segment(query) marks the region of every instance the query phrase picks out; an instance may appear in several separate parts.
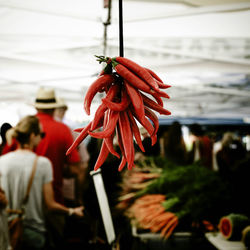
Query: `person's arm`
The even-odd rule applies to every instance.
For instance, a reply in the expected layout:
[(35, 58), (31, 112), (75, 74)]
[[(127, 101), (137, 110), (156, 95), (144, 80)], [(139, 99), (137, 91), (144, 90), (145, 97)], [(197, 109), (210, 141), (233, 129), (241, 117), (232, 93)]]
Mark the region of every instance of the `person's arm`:
[(75, 214), (76, 215), (81, 217), (84, 215), (83, 212), (84, 207), (82, 206), (74, 208), (68, 208), (58, 203), (54, 200), (54, 194), (52, 186), (52, 182), (48, 182), (43, 185), (43, 194), (45, 202), (46, 205), (49, 210), (52, 210), (65, 213), (69, 215)]

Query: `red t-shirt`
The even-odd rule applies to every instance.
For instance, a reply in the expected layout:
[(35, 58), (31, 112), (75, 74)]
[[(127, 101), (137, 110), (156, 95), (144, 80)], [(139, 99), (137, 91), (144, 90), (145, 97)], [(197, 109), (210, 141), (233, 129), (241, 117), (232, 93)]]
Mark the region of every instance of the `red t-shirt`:
[(6, 154), (17, 149), (18, 147), (18, 143), (14, 137), (12, 140), (12, 141), (11, 145), (9, 145), (6, 143), (3, 148), (1, 154), (2, 155)]
[(42, 128), (46, 135), (44, 137), (34, 151), (39, 155), (46, 156), (51, 160), (53, 167), (53, 185), (55, 196), (55, 200), (58, 202), (63, 203), (62, 189), (63, 175), (63, 170), (64, 166), (68, 164), (72, 164), (80, 162), (80, 157), (78, 151), (74, 150), (70, 155), (66, 156), (66, 152), (73, 142), (73, 137), (71, 132), (69, 128), (64, 124), (53, 119), (50, 115), (42, 113), (38, 113), (37, 116), (39, 118)]

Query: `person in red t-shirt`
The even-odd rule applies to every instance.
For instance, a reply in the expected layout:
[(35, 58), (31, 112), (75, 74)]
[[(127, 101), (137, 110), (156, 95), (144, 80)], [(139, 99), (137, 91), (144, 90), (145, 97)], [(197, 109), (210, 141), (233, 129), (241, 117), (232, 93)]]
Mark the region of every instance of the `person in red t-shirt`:
[[(64, 203), (63, 198), (62, 190), (63, 182), (63, 172), (65, 165), (69, 166), (72, 173), (77, 175), (79, 171), (80, 156), (77, 150), (74, 150), (70, 155), (66, 156), (66, 152), (73, 142), (73, 138), (72, 133), (68, 126), (60, 122), (56, 121), (53, 117), (55, 109), (57, 108), (59, 104), (56, 99), (55, 92), (53, 89), (40, 88), (37, 93), (35, 102), (34, 107), (38, 110), (36, 115), (38, 118), (46, 135), (35, 149), (35, 152), (39, 155), (46, 156), (51, 160), (53, 168), (53, 187), (56, 201), (62, 204)], [(52, 215), (47, 218), (51, 218), (51, 222), (52, 228), (57, 227), (53, 231), (60, 233), (59, 238), (57, 235), (57, 243), (60, 242), (62, 236), (64, 223), (64, 219), (61, 218), (57, 221), (54, 215)], [(51, 233), (54, 234), (55, 232)]]
[(213, 144), (211, 139), (206, 135), (205, 136), (205, 131), (203, 130), (201, 125), (197, 123), (194, 123), (190, 125), (190, 131), (193, 138), (193, 146), (191, 151), (189, 154), (189, 163), (192, 163), (196, 161), (200, 161), (203, 166), (206, 167), (211, 170), (213, 169), (212, 162), (212, 156)]
[(58, 203), (63, 203), (62, 189), (63, 169), (65, 165), (70, 165), (73, 172), (75, 172), (80, 161), (80, 157), (78, 151), (74, 150), (70, 155), (66, 156), (66, 152), (73, 142), (73, 138), (72, 133), (68, 126), (60, 122), (56, 121), (53, 117), (54, 112), (58, 105), (55, 97), (55, 93), (53, 89), (40, 88), (37, 94), (36, 100), (34, 106), (38, 111), (36, 116), (38, 117), (41, 124), (46, 135), (45, 137), (36, 148), (35, 150), (38, 155), (42, 155), (48, 157), (51, 161), (53, 166), (54, 176), (54, 183), (53, 183), (55, 194), (55, 198)]

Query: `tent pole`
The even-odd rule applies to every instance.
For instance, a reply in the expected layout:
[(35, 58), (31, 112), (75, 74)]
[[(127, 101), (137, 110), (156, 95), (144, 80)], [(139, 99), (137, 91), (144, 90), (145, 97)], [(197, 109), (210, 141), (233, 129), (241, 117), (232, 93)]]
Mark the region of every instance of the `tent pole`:
[(119, 0), (119, 53), (122, 58), (124, 55), (123, 39), (123, 13), (122, 4), (122, 0)]

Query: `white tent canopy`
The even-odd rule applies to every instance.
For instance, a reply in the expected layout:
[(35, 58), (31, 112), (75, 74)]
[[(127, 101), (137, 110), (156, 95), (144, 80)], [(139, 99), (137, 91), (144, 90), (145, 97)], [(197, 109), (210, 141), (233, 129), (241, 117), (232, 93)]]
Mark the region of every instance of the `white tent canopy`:
[[(172, 112), (173, 116), (226, 117), (250, 117), (250, 91), (249, 87), (250, 57), (250, 1), (191, 1), (153, 1), (147, 0), (129, 1), (123, 0), (124, 56), (152, 69), (159, 74), (166, 83), (170, 83), (173, 87), (166, 91), (170, 94), (171, 99), (166, 101), (166, 107)], [(41, 86), (47, 86), (55, 88), (57, 94), (65, 99), (69, 106), (68, 119), (78, 123), (90, 119), (83, 110), (82, 105), (84, 94), (88, 87), (95, 79), (101, 67), (95, 59), (94, 55), (102, 55), (104, 51), (104, 27), (103, 23), (107, 21), (108, 9), (103, 9), (103, 1), (97, 0), (86, 1), (74, 0), (70, 1), (64, 0), (28, 0), (24, 1), (10, 0), (0, 0), (0, 124), (6, 121), (15, 124), (21, 116), (36, 112), (29, 104), (34, 100), (37, 89)], [(119, 21), (118, 0), (113, 0), (111, 11), (111, 24), (107, 26), (107, 40), (106, 55), (113, 57), (119, 55)], [(96, 98), (91, 110), (92, 116), (100, 100)]]

